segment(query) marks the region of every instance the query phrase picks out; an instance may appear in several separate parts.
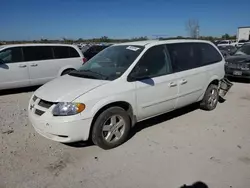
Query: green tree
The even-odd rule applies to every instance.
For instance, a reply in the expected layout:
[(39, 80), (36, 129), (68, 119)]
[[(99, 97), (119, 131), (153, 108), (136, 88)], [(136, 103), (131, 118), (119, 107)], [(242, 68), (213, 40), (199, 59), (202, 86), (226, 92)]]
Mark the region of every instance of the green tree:
[(230, 37), (230, 35), (226, 33), (227, 34), (222, 35), (222, 39), (229, 39)]

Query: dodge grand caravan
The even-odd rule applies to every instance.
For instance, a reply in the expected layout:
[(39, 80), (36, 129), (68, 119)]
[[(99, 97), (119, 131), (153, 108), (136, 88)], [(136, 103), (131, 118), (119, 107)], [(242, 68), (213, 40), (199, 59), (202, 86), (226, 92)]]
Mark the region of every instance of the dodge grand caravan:
[(224, 77), (224, 66), (225, 62), (221, 54), (214, 44), (206, 41), (194, 40), (169, 40), (167, 41), (148, 41), (118, 44), (112, 46), (104, 50), (84, 64), (78, 70), (73, 71), (69, 74), (56, 79), (44, 85), (36, 91), (30, 100), (29, 105), (29, 118), (35, 129), (38, 133), (49, 139), (64, 143), (68, 143), (82, 140), (84, 141), (91, 138), (95, 144), (104, 149), (111, 149), (125, 142), (131, 129), (135, 123), (185, 106), (199, 101), (201, 109), (207, 110), (211, 110), (215, 109), (218, 101), (220, 88), (221, 83)]
[(0, 46), (0, 90), (33, 86), (37, 85), (41, 85), (57, 77), (68, 73), (72, 70), (80, 68), (83, 63), (83, 56), (80, 50), (76, 46), (63, 44), (17, 44), (13, 45), (8, 45)]

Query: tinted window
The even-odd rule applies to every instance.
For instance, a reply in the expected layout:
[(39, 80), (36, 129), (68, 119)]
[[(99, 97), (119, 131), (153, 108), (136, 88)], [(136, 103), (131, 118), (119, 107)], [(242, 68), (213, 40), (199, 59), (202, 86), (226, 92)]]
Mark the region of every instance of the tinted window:
[(54, 56), (56, 59), (69, 58), (80, 57), (80, 56), (76, 50), (74, 48), (66, 46), (53, 46)]
[(138, 71), (138, 69), (147, 69), (147, 73), (148, 72), (146, 76), (151, 78), (163, 75), (172, 73), (172, 69), (171, 62), (169, 56), (165, 47), (165, 45), (160, 45), (162, 46), (156, 46), (151, 48), (147, 50), (136, 66), (133, 71)]
[(73, 58), (76, 57), (80, 57), (80, 56), (77, 51), (73, 48), (72, 47), (68, 47), (69, 49), (69, 57)]
[(0, 59), (5, 63), (10, 63), (21, 62), (23, 61), (22, 52), (21, 48), (19, 47), (12, 47), (14, 48), (9, 48), (2, 51), (0, 51)]
[(167, 46), (171, 59), (173, 70), (174, 72), (178, 72), (183, 71), (201, 66), (200, 63), (201, 55), (198, 51), (197, 47), (193, 44), (195, 43), (176, 43), (174, 44), (168, 44)]
[(23, 47), (24, 59), (26, 61), (33, 61), (46, 60), (53, 59), (52, 48), (49, 46), (30, 46), (28, 47)]
[(235, 52), (235, 55), (250, 55), (250, 44), (248, 43), (245, 44)]
[(54, 46), (53, 49), (54, 53), (54, 57), (57, 59), (65, 58), (69, 58), (70, 57), (69, 55), (69, 51), (67, 47), (61, 46)]
[(221, 55), (219, 53), (212, 45), (205, 43), (200, 43), (196, 44), (198, 47), (200, 51), (202, 58), (202, 62), (201, 60), (202, 65), (208, 65), (213, 63), (220, 62), (222, 59)]

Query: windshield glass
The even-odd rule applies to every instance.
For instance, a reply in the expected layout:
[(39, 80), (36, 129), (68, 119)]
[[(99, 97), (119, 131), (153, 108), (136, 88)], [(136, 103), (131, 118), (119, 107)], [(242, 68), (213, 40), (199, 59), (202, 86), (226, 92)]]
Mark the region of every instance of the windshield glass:
[(96, 55), (84, 64), (83, 64), (81, 68), (76, 71), (73, 71), (69, 74), (72, 76), (84, 77), (88, 78), (97, 79), (110, 80), (114, 80), (121, 76), (128, 68), (134, 61), (137, 58), (144, 48), (145, 47), (139, 46), (120, 45), (118, 46), (112, 46), (107, 48)]
[(250, 44), (246, 44), (244, 45), (237, 50), (234, 55), (250, 55)]

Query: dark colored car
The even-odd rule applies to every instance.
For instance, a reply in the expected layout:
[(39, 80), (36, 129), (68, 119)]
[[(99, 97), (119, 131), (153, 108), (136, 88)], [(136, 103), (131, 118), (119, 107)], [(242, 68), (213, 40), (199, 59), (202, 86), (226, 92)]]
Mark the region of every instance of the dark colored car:
[(85, 61), (87, 61), (93, 57), (101, 51), (110, 46), (111, 45), (94, 45), (92, 46), (86, 50), (83, 54), (85, 58)]
[(226, 59), (225, 70), (227, 78), (228, 77), (234, 77), (250, 79), (250, 43), (245, 43), (242, 47), (237, 50), (232, 56), (228, 56)]
[(238, 49), (234, 46), (229, 45), (227, 46), (218, 46), (219, 51), (220, 50), (224, 57), (226, 57), (230, 55), (233, 55), (237, 50)]

